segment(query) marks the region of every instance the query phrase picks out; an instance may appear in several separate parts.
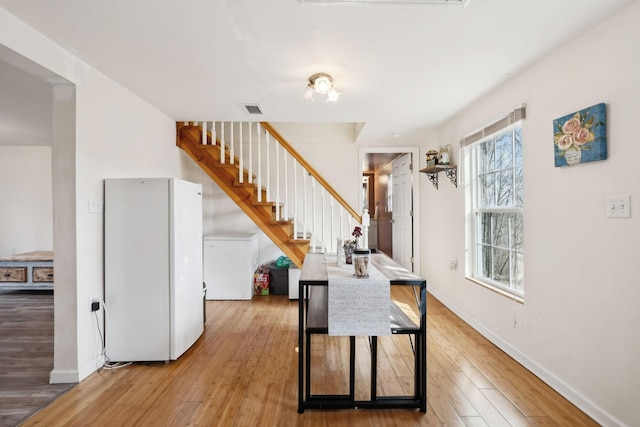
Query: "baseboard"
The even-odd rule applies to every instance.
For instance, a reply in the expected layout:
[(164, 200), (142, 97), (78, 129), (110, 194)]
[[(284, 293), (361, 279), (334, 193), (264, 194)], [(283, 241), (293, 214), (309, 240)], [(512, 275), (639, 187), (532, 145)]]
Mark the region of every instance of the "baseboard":
[(437, 292), (432, 289), (427, 290), (444, 305), (479, 333), (527, 369), (585, 413), (601, 425), (614, 427), (617, 426), (624, 426), (621, 422), (588, 399), (583, 396), (565, 383), (542, 366), (531, 360), (526, 355), (519, 351), (469, 315)]
[(105, 364), (105, 356), (101, 355), (79, 368), (79, 380), (82, 381)]
[(50, 373), (50, 381), (49, 379), (50, 384), (79, 383), (79, 374), (77, 370), (69, 370), (53, 369)]

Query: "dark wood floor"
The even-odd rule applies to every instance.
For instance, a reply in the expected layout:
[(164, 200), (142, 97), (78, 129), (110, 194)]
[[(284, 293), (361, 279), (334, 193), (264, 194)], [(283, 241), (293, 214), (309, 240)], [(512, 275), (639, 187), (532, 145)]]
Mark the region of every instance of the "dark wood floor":
[(49, 385), (49, 374), (53, 367), (53, 291), (0, 291), (0, 426), (15, 426), (67, 390), (72, 386), (67, 384)]
[[(428, 296), (427, 413), (410, 410), (308, 410), (303, 414), (297, 414), (297, 302), (288, 300), (286, 296), (271, 296), (245, 301), (207, 301), (207, 330), (194, 346), (178, 360), (169, 364), (137, 364), (112, 372), (104, 370), (93, 374), (25, 422), (24, 426), (302, 426), (528, 426), (598, 426), (594, 421), (476, 332), (433, 297)], [(391, 336), (379, 340), (380, 365), (378, 383), (381, 394), (391, 395), (412, 389), (412, 359), (411, 346), (406, 338)], [(321, 337), (312, 347), (314, 366), (312, 389), (319, 393), (345, 390), (348, 355), (343, 337)], [(357, 393), (366, 393), (368, 381), (368, 348), (364, 339), (357, 341), (356, 380)], [(394, 300), (411, 305), (412, 295), (397, 295), (394, 291)]]

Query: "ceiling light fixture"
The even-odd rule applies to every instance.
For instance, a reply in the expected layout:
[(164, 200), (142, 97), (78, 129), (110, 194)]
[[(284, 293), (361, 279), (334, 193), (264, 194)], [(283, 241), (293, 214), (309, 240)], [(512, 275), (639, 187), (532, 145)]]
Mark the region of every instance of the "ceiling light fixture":
[(303, 94), (303, 98), (307, 101), (312, 101), (314, 93), (327, 96), (326, 102), (336, 102), (341, 94), (334, 88), (333, 80), (331, 76), (325, 73), (318, 73), (309, 77), (307, 87)]

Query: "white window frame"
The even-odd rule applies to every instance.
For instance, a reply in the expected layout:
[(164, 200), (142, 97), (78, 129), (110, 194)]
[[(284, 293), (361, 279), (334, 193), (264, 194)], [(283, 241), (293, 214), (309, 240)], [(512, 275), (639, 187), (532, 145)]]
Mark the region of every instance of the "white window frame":
[[(521, 144), (523, 144), (521, 122), (524, 117), (524, 108), (516, 110), (507, 117), (461, 140), (461, 168), (463, 172), (465, 195), (466, 229), (466, 252), (465, 275), (467, 279), (520, 302), (524, 302), (524, 254), (522, 245), (524, 231), (523, 227), (520, 236), (520, 250), (515, 250), (514, 240), (510, 232), (506, 248), (483, 243), (481, 238), (482, 228), (480, 221), (480, 215), (484, 213), (507, 214), (516, 214), (523, 218), (523, 201), (524, 194), (520, 193), (522, 203), (515, 203), (513, 199), (509, 205), (495, 206), (480, 206), (479, 195), (482, 189), (479, 184), (478, 155), (480, 144), (498, 137), (512, 131), (512, 141), (515, 141), (515, 129), (520, 129)], [(515, 275), (514, 264), (510, 263), (508, 283), (497, 281), (483, 274), (480, 262), (481, 250), (495, 248), (508, 251), (510, 257), (520, 256), (520, 271), (521, 277), (518, 284), (513, 281)], [(511, 218), (509, 222), (510, 231), (513, 223)], [(515, 178), (511, 184), (515, 186)], [(515, 258), (509, 258), (513, 262)], [(521, 219), (523, 225), (525, 220)]]

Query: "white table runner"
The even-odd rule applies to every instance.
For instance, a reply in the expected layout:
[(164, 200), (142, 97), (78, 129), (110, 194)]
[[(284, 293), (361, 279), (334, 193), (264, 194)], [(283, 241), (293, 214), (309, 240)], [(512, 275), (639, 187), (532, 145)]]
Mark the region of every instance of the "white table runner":
[(390, 281), (369, 262), (369, 278), (354, 278), (354, 267), (350, 264), (337, 266), (335, 254), (325, 254), (328, 277), (328, 335), (343, 336), (380, 336), (391, 335), (390, 312)]

